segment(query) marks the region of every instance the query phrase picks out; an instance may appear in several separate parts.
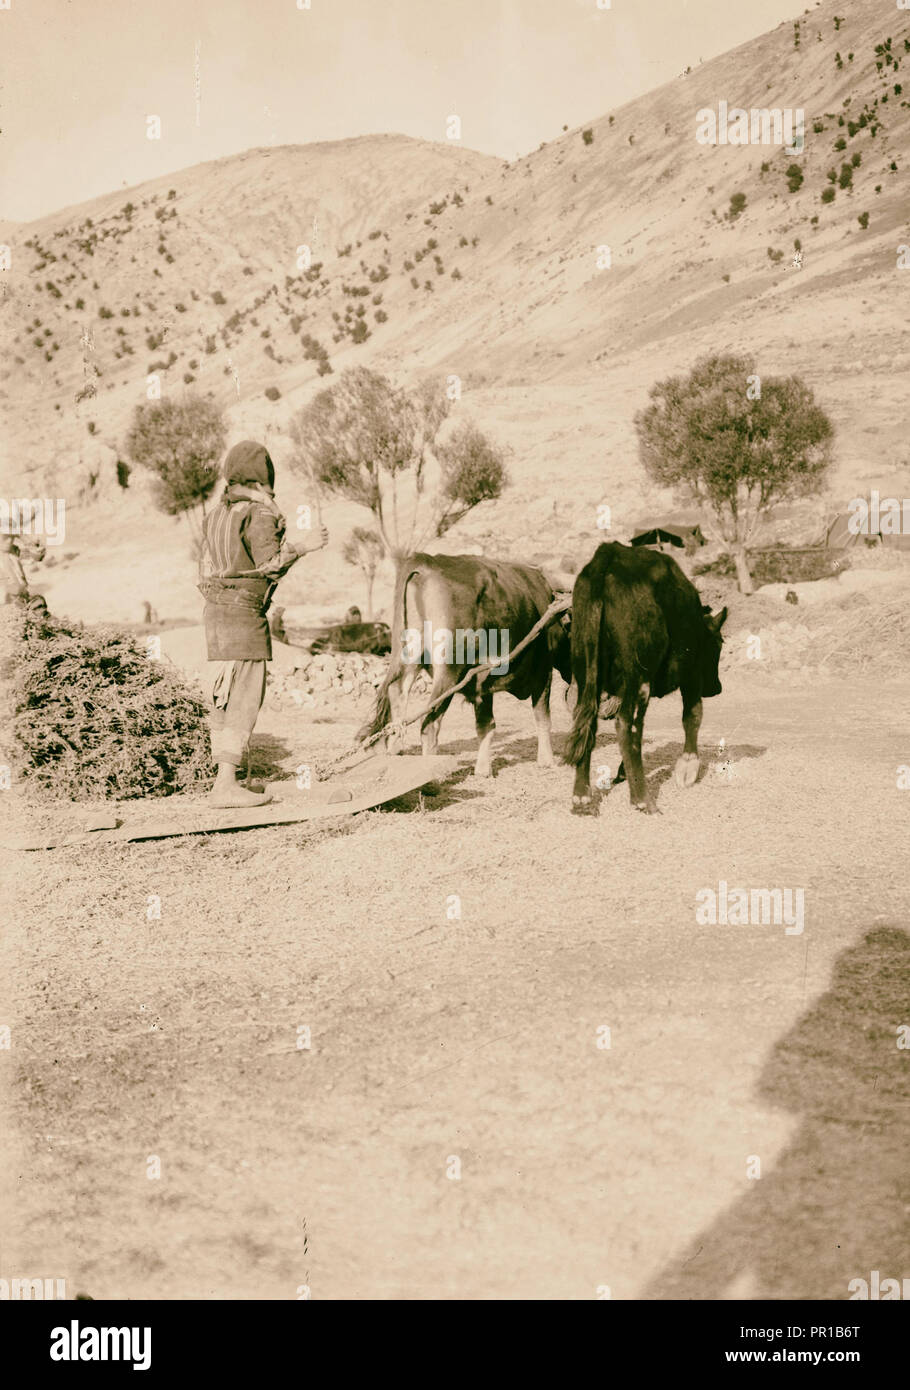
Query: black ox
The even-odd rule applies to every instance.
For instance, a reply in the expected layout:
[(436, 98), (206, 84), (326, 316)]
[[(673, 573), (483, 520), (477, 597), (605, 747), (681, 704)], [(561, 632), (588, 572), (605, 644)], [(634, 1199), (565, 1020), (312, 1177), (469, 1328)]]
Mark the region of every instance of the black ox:
[(615, 543), (602, 544), (578, 576), (573, 590), (571, 646), (573, 675), (579, 695), (564, 760), (576, 768), (572, 810), (579, 815), (597, 811), (590, 783), (590, 762), (596, 739), (598, 717), (615, 717), (622, 759), (615, 781), (627, 776), (632, 804), (641, 811), (650, 812), (641, 754), (643, 720), (650, 699), (681, 690), (685, 747), (674, 769), (679, 786), (690, 787), (698, 775), (697, 737), (702, 718), (702, 698), (721, 694), (718, 670), (726, 608), (715, 615), (702, 605), (698, 592), (674, 560), (665, 554)]

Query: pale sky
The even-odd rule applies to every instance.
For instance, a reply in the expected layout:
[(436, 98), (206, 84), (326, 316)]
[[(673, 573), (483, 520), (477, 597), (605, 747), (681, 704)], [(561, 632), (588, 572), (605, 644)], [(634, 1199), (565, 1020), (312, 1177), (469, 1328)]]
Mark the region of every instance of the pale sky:
[[(0, 218), (24, 220), (215, 157), (269, 144), (289, 144), (389, 132), (442, 141), (449, 113), (460, 115), (463, 146), (511, 159), (643, 92), (803, 11), (801, 0), (612, 0), (611, 9), (598, 9), (597, 0), (308, 0), (235, 0), (11, 0), (0, 17)], [(161, 117), (161, 140), (146, 137), (148, 115)], [(197, 125), (196, 55), (200, 95)]]

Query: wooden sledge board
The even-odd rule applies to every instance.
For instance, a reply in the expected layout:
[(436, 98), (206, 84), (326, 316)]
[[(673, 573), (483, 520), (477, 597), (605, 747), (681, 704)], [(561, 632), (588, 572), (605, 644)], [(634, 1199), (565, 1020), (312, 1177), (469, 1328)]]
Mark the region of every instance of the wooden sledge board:
[[(298, 788), (294, 779), (270, 784), (268, 788), (274, 799), (268, 804), (244, 810), (220, 809), (209, 806), (203, 797), (176, 796), (157, 803), (155, 818), (133, 814), (133, 806), (122, 808), (122, 814), (95, 817), (117, 823), (91, 831), (70, 822), (54, 834), (34, 838), (24, 837), (4, 841), (4, 848), (26, 851), (103, 843), (121, 843), (256, 828), (337, 817), (375, 808), (452, 774), (458, 761), (452, 756), (397, 756), (375, 755), (344, 774), (306, 790)], [(351, 799), (331, 800), (334, 795), (348, 791)], [(146, 807), (147, 803), (136, 803), (136, 810)]]

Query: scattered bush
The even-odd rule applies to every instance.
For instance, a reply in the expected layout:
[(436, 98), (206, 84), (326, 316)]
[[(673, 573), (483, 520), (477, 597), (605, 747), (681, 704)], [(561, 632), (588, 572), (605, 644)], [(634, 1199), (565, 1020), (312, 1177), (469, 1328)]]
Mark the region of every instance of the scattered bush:
[(582, 131), (582, 137), (585, 145), (589, 145), (593, 143), (593, 139), (594, 137), (592, 128), (588, 128)]
[(742, 214), (747, 202), (746, 193), (738, 192), (731, 195), (729, 210), (725, 215), (728, 221), (735, 221)]
[(275, 386), (271, 386), (263, 392), (268, 400), (273, 401), (280, 399), (281, 394), (280, 390)]

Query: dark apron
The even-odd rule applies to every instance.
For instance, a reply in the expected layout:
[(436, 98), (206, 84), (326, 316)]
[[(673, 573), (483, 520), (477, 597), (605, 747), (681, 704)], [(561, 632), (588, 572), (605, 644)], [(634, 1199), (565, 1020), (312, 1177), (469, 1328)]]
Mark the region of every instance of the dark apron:
[(250, 591), (228, 587), (223, 581), (210, 579), (199, 586), (206, 599), (204, 614), (208, 661), (246, 660), (270, 660), (272, 656), (271, 636), (266, 615), (274, 585), (269, 585), (266, 595), (260, 597)]

